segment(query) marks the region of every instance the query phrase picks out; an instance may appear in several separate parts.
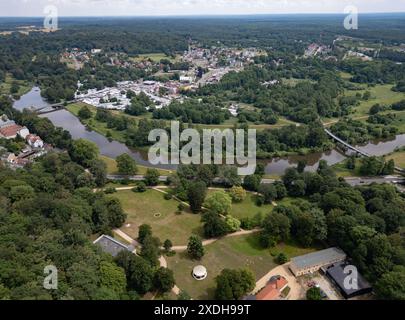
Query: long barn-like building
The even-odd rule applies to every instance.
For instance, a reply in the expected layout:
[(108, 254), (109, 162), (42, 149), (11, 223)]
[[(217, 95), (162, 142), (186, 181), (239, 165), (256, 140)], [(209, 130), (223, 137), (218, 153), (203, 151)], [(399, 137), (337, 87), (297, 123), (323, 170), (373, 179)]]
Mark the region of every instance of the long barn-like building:
[(291, 271), (296, 277), (301, 276), (307, 274), (316, 272), (323, 267), (331, 265), (346, 260), (346, 255), (341, 249), (333, 247), (335, 248), (331, 248), (307, 254), (302, 256), (296, 257), (291, 259), (291, 263), (289, 267)]

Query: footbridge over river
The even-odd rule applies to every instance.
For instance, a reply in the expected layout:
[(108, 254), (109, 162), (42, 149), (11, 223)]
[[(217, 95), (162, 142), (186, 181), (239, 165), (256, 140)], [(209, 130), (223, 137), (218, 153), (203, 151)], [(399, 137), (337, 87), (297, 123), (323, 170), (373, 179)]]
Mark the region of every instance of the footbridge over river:
[(41, 115), (55, 112), (66, 108), (65, 105), (77, 102), (77, 100), (73, 100), (62, 103), (58, 103), (52, 104), (39, 108), (34, 108), (36, 114)]
[[(325, 128), (324, 129), (324, 130), (326, 133), (328, 135), (333, 139), (339, 143), (343, 145), (347, 148), (353, 151), (362, 156), (367, 157), (371, 157), (373, 156), (364, 151), (360, 150), (360, 149), (353, 146), (343, 140), (335, 135), (329, 130)], [(399, 167), (395, 167), (395, 170), (401, 173), (405, 173), (405, 171), (404, 169)]]

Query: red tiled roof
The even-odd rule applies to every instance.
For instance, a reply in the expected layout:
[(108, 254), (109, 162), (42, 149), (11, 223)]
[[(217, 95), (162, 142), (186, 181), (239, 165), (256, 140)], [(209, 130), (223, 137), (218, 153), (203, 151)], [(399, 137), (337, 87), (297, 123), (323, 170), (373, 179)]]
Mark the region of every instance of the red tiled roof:
[(17, 125), (14, 125), (10, 126), (3, 128), (0, 129), (0, 135), (6, 137), (12, 137), (16, 135), (17, 135), (18, 131), (19, 131), (23, 128), (21, 126)]
[(275, 280), (268, 283), (268, 285), (264, 288), (256, 295), (256, 299), (259, 300), (274, 300), (280, 297), (281, 289), (285, 287), (288, 283), (288, 282), (284, 277), (280, 277)]

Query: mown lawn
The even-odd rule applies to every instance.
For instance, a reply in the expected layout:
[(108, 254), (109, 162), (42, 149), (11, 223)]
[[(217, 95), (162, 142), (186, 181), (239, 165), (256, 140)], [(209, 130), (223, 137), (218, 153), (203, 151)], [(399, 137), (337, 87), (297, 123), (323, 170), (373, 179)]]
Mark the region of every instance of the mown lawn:
[[(247, 218), (247, 217), (252, 218), (258, 214), (262, 214), (262, 218), (273, 210), (273, 205), (264, 205), (260, 207), (256, 205), (256, 194), (247, 192), (247, 195), (244, 201), (239, 203), (232, 203), (232, 207), (229, 214), (238, 219)], [(209, 195), (220, 191), (220, 189), (210, 189), (207, 194), (208, 199)], [(222, 190), (227, 191), (226, 188)]]
[[(247, 235), (249, 236), (231, 237), (222, 239), (206, 247), (206, 252), (201, 261), (192, 261), (185, 252), (176, 254), (175, 256), (167, 258), (169, 268), (172, 269), (175, 275), (176, 283), (180, 289), (188, 292), (193, 299), (213, 299), (216, 285), (215, 278), (225, 268), (233, 269), (244, 268), (249, 268), (255, 275), (256, 281), (273, 269), (276, 265), (269, 249), (263, 249), (260, 245), (258, 235)], [(282, 244), (271, 250), (285, 252), (290, 258), (294, 256), (304, 254), (312, 251), (315, 249), (302, 249), (293, 245), (284, 245)], [(207, 268), (208, 276), (204, 281), (196, 281), (192, 276), (192, 269), (196, 266), (202, 264)]]
[[(179, 202), (175, 200), (164, 200), (164, 194), (154, 190), (149, 190), (144, 193), (135, 193), (130, 190), (126, 191), (119, 191), (111, 196), (118, 198), (121, 202), (124, 210), (128, 215), (125, 225), (120, 229), (133, 238), (138, 238), (138, 229), (140, 225), (145, 224), (151, 225), (154, 235), (160, 238), (162, 242), (169, 238), (173, 243), (173, 245), (187, 245), (189, 237), (193, 234), (197, 234), (202, 236), (202, 229), (201, 216), (193, 214), (189, 212), (184, 212), (181, 214), (176, 214)], [(129, 223), (129, 227), (125, 226)]]
[(232, 208), (230, 214), (235, 217), (239, 219), (250, 217), (251, 218), (258, 214), (259, 214), (263, 217), (267, 214), (271, 212), (273, 210), (273, 206), (271, 205), (264, 205), (260, 207), (256, 205), (256, 197), (253, 193), (248, 193), (244, 201), (240, 203), (234, 203), (232, 204)]

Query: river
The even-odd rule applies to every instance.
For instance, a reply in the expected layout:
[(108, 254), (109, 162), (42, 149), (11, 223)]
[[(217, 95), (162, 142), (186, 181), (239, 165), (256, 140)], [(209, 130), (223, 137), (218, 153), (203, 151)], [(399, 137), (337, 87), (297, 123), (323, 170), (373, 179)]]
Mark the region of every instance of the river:
[[(139, 165), (151, 166), (147, 159), (147, 152), (135, 150), (128, 148), (125, 144), (115, 141), (110, 141), (102, 135), (94, 131), (90, 131), (81, 123), (77, 117), (65, 110), (61, 110), (56, 112), (46, 114), (41, 116), (48, 118), (56, 127), (61, 127), (70, 132), (74, 139), (78, 139), (83, 138), (96, 143), (100, 150), (101, 155), (114, 158), (126, 152), (135, 159)], [(265, 161), (267, 174), (282, 175), (287, 168), (296, 166), (300, 160), (305, 160), (308, 165), (306, 170), (314, 172), (317, 168), (320, 160), (326, 160), (330, 166), (343, 161), (347, 157), (337, 150), (332, 150), (327, 152), (314, 153), (303, 156), (290, 156), (282, 158), (274, 158), (269, 161)], [(393, 152), (396, 148), (405, 146), (405, 134), (397, 136), (393, 139), (385, 141), (375, 141), (363, 146), (358, 146), (358, 148), (370, 154), (379, 156)], [(24, 95), (19, 100), (14, 102), (14, 108), (21, 110), (32, 107), (37, 108), (45, 107), (50, 104), (41, 97), (39, 88), (34, 87), (31, 91)], [(154, 167), (173, 170), (176, 166), (166, 165), (160, 165)]]

